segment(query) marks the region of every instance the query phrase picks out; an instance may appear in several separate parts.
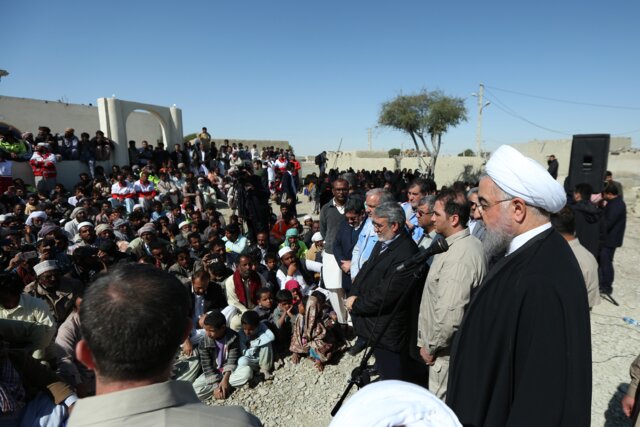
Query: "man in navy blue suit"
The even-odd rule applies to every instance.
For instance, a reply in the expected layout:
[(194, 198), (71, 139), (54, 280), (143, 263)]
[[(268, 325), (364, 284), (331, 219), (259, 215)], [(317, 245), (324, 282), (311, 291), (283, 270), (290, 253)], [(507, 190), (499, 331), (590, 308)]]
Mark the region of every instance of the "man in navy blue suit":
[(335, 258), (343, 273), (342, 287), (347, 295), (350, 290), (351, 286), (351, 280), (350, 269), (353, 249), (363, 228), (364, 220), (366, 216), (365, 212), (364, 201), (361, 196), (353, 196), (346, 202), (344, 217), (334, 241), (333, 249)]
[(604, 211), (604, 217), (606, 229), (606, 236), (600, 250), (599, 265), (600, 292), (607, 295), (612, 294), (612, 286), (614, 279), (613, 259), (616, 248), (622, 246), (624, 234), (626, 226), (626, 205), (620, 195), (617, 187), (612, 184), (608, 184), (604, 191), (604, 197), (607, 201)]

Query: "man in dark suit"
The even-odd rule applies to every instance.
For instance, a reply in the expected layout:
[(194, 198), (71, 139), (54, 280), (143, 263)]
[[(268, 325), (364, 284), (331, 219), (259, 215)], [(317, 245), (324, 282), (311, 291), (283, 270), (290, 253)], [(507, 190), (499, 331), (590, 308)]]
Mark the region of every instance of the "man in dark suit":
[(345, 205), (345, 209), (344, 218), (336, 235), (333, 245), (334, 256), (343, 273), (342, 276), (342, 289), (348, 294), (351, 288), (351, 282), (350, 269), (353, 249), (363, 228), (364, 220), (366, 216), (365, 212), (364, 201), (360, 196), (351, 196)]
[(624, 234), (626, 226), (626, 205), (620, 196), (618, 189), (615, 185), (609, 184), (604, 191), (604, 198), (608, 201), (604, 209), (604, 217), (606, 229), (606, 236), (600, 250), (599, 262), (600, 292), (607, 295), (612, 294), (612, 286), (614, 279), (613, 259), (616, 248), (622, 246)]
[[(414, 285), (415, 280), (412, 276), (412, 271), (395, 272), (395, 268), (419, 252), (417, 246), (405, 230), (405, 214), (401, 207), (395, 203), (386, 203), (378, 206), (371, 216), (372, 223), (379, 239), (374, 247), (371, 255), (358, 274), (352, 286), (351, 295), (346, 302), (347, 309), (353, 314), (353, 321), (356, 334), (372, 343), (380, 336), (379, 342), (374, 349), (376, 364), (381, 379), (407, 379), (411, 377), (411, 365), (408, 349), (408, 330), (410, 314), (410, 300)], [(398, 309), (392, 318), (392, 313), (399, 303)]]

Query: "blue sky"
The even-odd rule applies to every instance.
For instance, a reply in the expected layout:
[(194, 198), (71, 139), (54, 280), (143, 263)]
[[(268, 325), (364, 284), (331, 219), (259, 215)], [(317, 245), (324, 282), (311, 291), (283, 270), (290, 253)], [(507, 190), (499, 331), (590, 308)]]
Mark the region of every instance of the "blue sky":
[[(366, 149), (368, 129), (376, 125), (381, 103), (397, 95), (437, 89), (466, 99), (469, 120), (443, 136), (443, 153), (453, 154), (475, 146), (477, 99), (470, 96), (482, 81), (487, 86), (486, 97), (492, 102), (483, 113), (483, 137), (485, 149), (536, 139), (566, 138), (572, 133), (608, 133), (640, 139), (639, 3), (631, 2), (538, 1), (534, 2), (325, 1), (321, 2), (266, 1), (55, 1), (4, 0), (1, 4), (4, 18), (0, 43), (4, 53), (0, 66), (11, 74), (0, 82), (0, 94), (87, 104), (116, 93), (117, 98), (182, 108), (185, 134), (206, 126), (215, 137), (289, 140), (299, 154), (315, 154), (322, 149), (336, 150), (342, 137), (342, 150)], [(409, 136), (380, 127), (373, 130), (373, 148), (411, 147)], [(503, 91), (574, 101), (579, 104), (551, 101)], [(596, 104), (627, 108), (596, 107), (581, 104)], [(513, 115), (537, 124), (539, 128)]]

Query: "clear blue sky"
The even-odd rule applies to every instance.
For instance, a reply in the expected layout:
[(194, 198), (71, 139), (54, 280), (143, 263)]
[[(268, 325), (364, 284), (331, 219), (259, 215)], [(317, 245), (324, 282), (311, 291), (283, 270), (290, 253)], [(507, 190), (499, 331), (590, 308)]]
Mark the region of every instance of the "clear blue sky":
[[(0, 94), (87, 104), (116, 93), (117, 98), (182, 108), (185, 134), (206, 126), (217, 137), (289, 140), (300, 154), (315, 154), (322, 149), (335, 150), (342, 137), (344, 150), (367, 148), (367, 129), (376, 125), (381, 103), (401, 93), (440, 89), (448, 94), (465, 98), (470, 120), (444, 135), (443, 153), (454, 154), (466, 148), (475, 148), (476, 99), (470, 96), (482, 81), (493, 104), (484, 109), (483, 138), (486, 149), (536, 139), (557, 139), (573, 133), (608, 133), (640, 139), (640, 45), (639, 3), (630, 1), (444, 2), (416, 1), (171, 1), (44, 1), (6, 0), (2, 2), (3, 23), (0, 44), (4, 53), (0, 66), (11, 74), (0, 82)], [(411, 147), (410, 137), (389, 129), (373, 130), (373, 148)], [(606, 108), (550, 101), (502, 91), (497, 88), (550, 98), (632, 108)], [(514, 113), (536, 124), (562, 133), (542, 129), (513, 116)]]

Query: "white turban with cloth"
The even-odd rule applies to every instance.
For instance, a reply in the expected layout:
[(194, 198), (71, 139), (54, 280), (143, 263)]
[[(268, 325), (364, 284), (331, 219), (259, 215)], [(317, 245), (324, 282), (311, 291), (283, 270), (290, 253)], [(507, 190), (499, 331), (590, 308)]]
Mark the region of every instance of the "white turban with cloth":
[(505, 192), (512, 196), (521, 198), (529, 205), (543, 209), (551, 213), (557, 213), (565, 206), (567, 198), (562, 185), (557, 181), (536, 161), (523, 155), (513, 147), (506, 145), (501, 145), (492, 155), (485, 168), (488, 176)]
[(41, 218), (45, 222), (48, 218), (47, 214), (43, 211), (33, 211), (29, 216), (25, 222), (26, 225), (33, 226), (33, 219), (36, 218)]
[(406, 382), (394, 380), (387, 380), (370, 384), (361, 389), (347, 401), (333, 419), (329, 427), (351, 427), (356, 426), (379, 427), (403, 426), (412, 427), (460, 427), (461, 425), (452, 410), (443, 402), (425, 388)]

